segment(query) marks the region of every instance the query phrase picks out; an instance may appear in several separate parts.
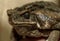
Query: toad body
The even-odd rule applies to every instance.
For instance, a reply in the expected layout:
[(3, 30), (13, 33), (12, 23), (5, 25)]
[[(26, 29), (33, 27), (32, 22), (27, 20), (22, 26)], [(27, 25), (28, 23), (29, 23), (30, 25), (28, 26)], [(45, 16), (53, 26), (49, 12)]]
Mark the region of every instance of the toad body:
[(12, 30), (12, 34), (14, 38), (14, 41), (17, 40), (15, 41), (20, 41), (20, 40), (25, 38), (28, 37), (39, 37), (43, 36), (44, 37), (49, 37), (47, 38), (48, 40), (49, 41), (58, 41), (60, 37), (60, 9), (55, 3), (51, 2), (39, 1), (41, 2), (35, 2), (27, 4), (21, 7), (15, 7), (17, 8), (7, 10), (8, 20), (11, 25), (12, 25), (13, 29)]

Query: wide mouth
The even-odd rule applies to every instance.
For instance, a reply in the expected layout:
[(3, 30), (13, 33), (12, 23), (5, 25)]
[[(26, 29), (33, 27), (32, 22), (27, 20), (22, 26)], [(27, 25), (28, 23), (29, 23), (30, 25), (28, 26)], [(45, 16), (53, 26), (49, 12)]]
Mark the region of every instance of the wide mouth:
[(32, 38), (34, 37), (29, 37), (25, 39), (20, 40), (23, 41), (45, 41), (48, 40), (44, 37)]
[[(48, 41), (48, 37), (40, 37), (36, 38), (30, 37), (28, 37), (24, 39), (21, 39), (21, 41)], [(57, 40), (60, 41), (60, 38)]]

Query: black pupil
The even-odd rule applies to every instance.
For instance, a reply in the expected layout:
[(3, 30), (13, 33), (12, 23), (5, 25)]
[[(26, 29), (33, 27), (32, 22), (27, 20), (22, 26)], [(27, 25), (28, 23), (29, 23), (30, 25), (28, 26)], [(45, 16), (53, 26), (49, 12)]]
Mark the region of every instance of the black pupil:
[(28, 13), (26, 13), (23, 15), (25, 19), (29, 19), (30, 18), (30, 14)]

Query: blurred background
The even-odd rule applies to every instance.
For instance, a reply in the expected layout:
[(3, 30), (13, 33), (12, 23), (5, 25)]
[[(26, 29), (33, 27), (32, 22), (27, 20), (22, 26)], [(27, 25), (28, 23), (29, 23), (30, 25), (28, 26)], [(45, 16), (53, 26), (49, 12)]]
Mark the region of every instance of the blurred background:
[(59, 4), (60, 0), (0, 0), (0, 41), (12, 41), (10, 40), (10, 36), (12, 28), (12, 26), (8, 23), (8, 19), (7, 12), (6, 14), (7, 9), (18, 7), (31, 2), (38, 1), (50, 1), (56, 3), (59, 7)]

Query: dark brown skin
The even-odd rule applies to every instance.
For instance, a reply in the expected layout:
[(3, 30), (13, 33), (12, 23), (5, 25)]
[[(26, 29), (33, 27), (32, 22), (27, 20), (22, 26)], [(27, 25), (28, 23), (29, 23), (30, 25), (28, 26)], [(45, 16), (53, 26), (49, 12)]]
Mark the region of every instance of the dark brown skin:
[[(58, 6), (51, 2), (45, 2), (46, 1), (34, 2), (34, 3), (30, 3), (30, 4), (25, 5), (21, 7), (18, 7), (13, 9), (7, 10), (7, 15), (8, 15), (9, 23), (13, 26), (13, 29), (12, 29), (12, 39), (13, 41), (20, 41), (23, 40), (29, 37), (29, 39), (26, 40), (35, 41), (35, 39), (33, 40), (30, 39), (31, 38), (33, 37), (33, 38), (36, 38), (37, 39), (36, 41), (38, 41), (38, 40), (40, 41), (39, 39), (40, 39), (40, 37), (44, 37), (47, 38), (48, 41), (58, 41), (60, 37), (60, 8)], [(37, 39), (38, 37), (39, 39)]]

